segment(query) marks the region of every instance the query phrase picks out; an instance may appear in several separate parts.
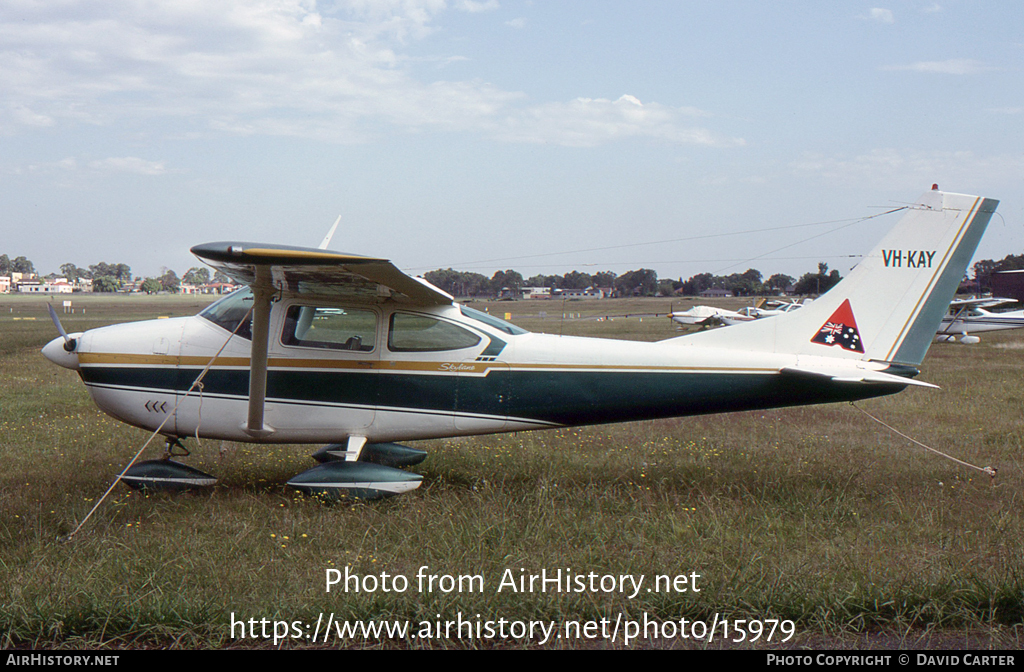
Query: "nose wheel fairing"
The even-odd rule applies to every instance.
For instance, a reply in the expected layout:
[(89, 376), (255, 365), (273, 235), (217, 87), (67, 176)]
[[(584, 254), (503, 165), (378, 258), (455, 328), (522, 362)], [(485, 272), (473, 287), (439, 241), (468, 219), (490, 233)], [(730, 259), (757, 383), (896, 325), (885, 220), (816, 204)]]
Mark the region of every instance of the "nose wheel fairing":
[(218, 481), (215, 477), (183, 463), (168, 459), (161, 459), (139, 462), (126, 471), (121, 480), (130, 487), (137, 490), (155, 491), (184, 492), (212, 486)]

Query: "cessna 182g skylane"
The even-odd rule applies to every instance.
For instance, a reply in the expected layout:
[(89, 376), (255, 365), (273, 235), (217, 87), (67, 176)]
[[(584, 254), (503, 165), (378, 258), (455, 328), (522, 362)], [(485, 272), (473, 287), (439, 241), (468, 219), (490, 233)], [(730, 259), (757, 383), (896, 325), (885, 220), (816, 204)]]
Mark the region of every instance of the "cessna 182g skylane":
[[(374, 497), (417, 488), (422, 477), (395, 467), (419, 462), (426, 453), (393, 442), (855, 400), (895, 393), (911, 385), (931, 385), (913, 380), (998, 201), (932, 189), (911, 205), (891, 232), (843, 281), (811, 305), (775, 317), (650, 343), (532, 333), (462, 305), (425, 281), (404, 274), (387, 260), (316, 249), (234, 242), (204, 244), (191, 249), (196, 256), (248, 287), (213, 303), (197, 316), (108, 326), (68, 335), (53, 340), (42, 351), (53, 363), (78, 371), (98, 407), (121, 421), (153, 431), (161, 425), (169, 447), (187, 436), (257, 443), (331, 443), (317, 455), (324, 463), (294, 478), (289, 484), (309, 492)], [(123, 479), (131, 483), (206, 483), (213, 478), (174, 461), (155, 460), (132, 467)], [(192, 384), (207, 366), (201, 388)]]

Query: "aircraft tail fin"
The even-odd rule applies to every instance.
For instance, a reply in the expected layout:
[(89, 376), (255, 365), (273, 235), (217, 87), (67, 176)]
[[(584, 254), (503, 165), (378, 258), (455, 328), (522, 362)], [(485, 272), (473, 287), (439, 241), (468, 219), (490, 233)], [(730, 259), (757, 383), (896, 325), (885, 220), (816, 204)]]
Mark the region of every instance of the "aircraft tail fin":
[(886, 362), (918, 366), (923, 360), (997, 204), (997, 200), (939, 191), (935, 187), (913, 203), (886, 237), (837, 285), (809, 305), (782, 315), (672, 339), (679, 343), (717, 347)]

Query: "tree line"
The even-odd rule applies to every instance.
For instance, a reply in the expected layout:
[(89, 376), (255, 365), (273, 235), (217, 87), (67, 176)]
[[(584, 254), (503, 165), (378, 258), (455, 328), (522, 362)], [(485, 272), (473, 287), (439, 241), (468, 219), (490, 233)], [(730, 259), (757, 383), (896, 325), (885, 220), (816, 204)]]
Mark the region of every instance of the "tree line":
[(479, 273), (458, 271), (451, 268), (434, 270), (423, 274), (427, 281), (454, 296), (467, 297), (517, 295), (526, 287), (547, 287), (553, 290), (582, 290), (590, 288), (611, 289), (616, 296), (696, 296), (707, 289), (721, 289), (731, 292), (735, 296), (759, 296), (789, 291), (796, 294), (821, 294), (839, 282), (841, 276), (837, 270), (828, 271), (828, 265), (821, 261), (816, 272), (808, 272), (798, 279), (779, 273), (764, 280), (760, 271), (751, 268), (742, 273), (719, 276), (708, 273), (697, 274), (686, 280), (661, 279), (653, 269), (642, 268), (617, 275), (610, 271), (589, 274), (575, 271), (561, 275), (535, 275), (526, 279), (516, 270), (497, 271), (491, 278)]
[[(841, 280), (840, 272), (819, 261), (817, 272), (806, 272), (798, 279), (778, 272), (764, 280), (760, 271), (753, 269), (728, 275), (696, 274), (686, 280), (659, 278), (655, 270), (643, 268), (619, 274), (609, 271), (590, 274), (573, 270), (563, 275), (538, 274), (525, 279), (517, 270), (496, 271), (490, 278), (480, 273), (442, 269), (426, 272), (424, 279), (456, 297), (497, 297), (507, 293), (517, 295), (526, 287), (547, 287), (553, 290), (584, 290), (590, 288), (610, 289), (618, 296), (696, 296), (709, 289), (729, 290), (734, 296), (754, 296), (775, 295), (785, 292), (800, 295), (822, 294)], [(133, 277), (128, 264), (100, 262), (82, 269), (71, 263), (61, 264), (59, 275), (73, 283), (82, 279), (92, 279), (93, 290), (100, 292), (117, 292), (134, 283), (145, 293), (178, 292), (182, 283), (200, 285), (212, 282), (230, 282), (229, 278), (219, 271), (212, 275), (206, 267), (192, 267), (180, 279), (173, 270), (165, 268), (159, 277)], [(973, 279), (979, 291), (990, 291), (992, 275), (1000, 271), (1024, 269), (1024, 255), (1011, 254), (1000, 260), (980, 260), (973, 265)], [(35, 274), (34, 264), (23, 255), (12, 259), (6, 254), (0, 254), (0, 276), (8, 276), (12, 273)], [(55, 272), (46, 277), (59, 277)]]
[[(173, 270), (165, 268), (163, 274), (157, 277), (133, 277), (130, 266), (123, 263), (113, 263), (102, 262), (81, 268), (70, 262), (60, 265), (60, 274), (52, 273), (44, 277), (49, 278), (63, 277), (72, 283), (91, 279), (93, 292), (117, 292), (132, 284), (136, 285), (144, 292), (152, 294), (162, 291), (178, 293), (182, 283), (201, 285), (211, 282), (230, 282), (229, 278), (219, 271), (211, 278), (209, 269), (202, 267), (192, 267), (180, 279)], [(12, 273), (36, 274), (34, 264), (23, 256), (11, 260), (7, 254), (0, 254), (0, 276), (8, 276)]]

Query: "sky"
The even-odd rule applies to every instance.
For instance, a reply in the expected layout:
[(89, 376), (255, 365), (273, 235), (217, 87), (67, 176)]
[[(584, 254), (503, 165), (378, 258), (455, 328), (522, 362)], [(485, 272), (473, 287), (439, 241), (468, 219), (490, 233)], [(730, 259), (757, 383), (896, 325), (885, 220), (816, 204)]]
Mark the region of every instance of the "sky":
[(489, 275), (513, 268), (525, 275), (654, 268), (663, 279), (758, 270), (799, 276), (823, 262), (845, 274), (899, 218), (882, 213), (914, 200), (932, 185), (1002, 201), (975, 259), (1024, 253), (1024, 9), (1008, 1), (927, 0), (735, 2), (560, 0), (3, 0), (0, 11), (0, 254), (28, 257), (44, 275), (65, 264), (128, 263), (139, 277), (201, 265), (187, 250), (199, 243), (231, 240), (316, 246), (339, 214), (342, 220), (330, 249), (390, 259), (412, 274), (450, 267)]

